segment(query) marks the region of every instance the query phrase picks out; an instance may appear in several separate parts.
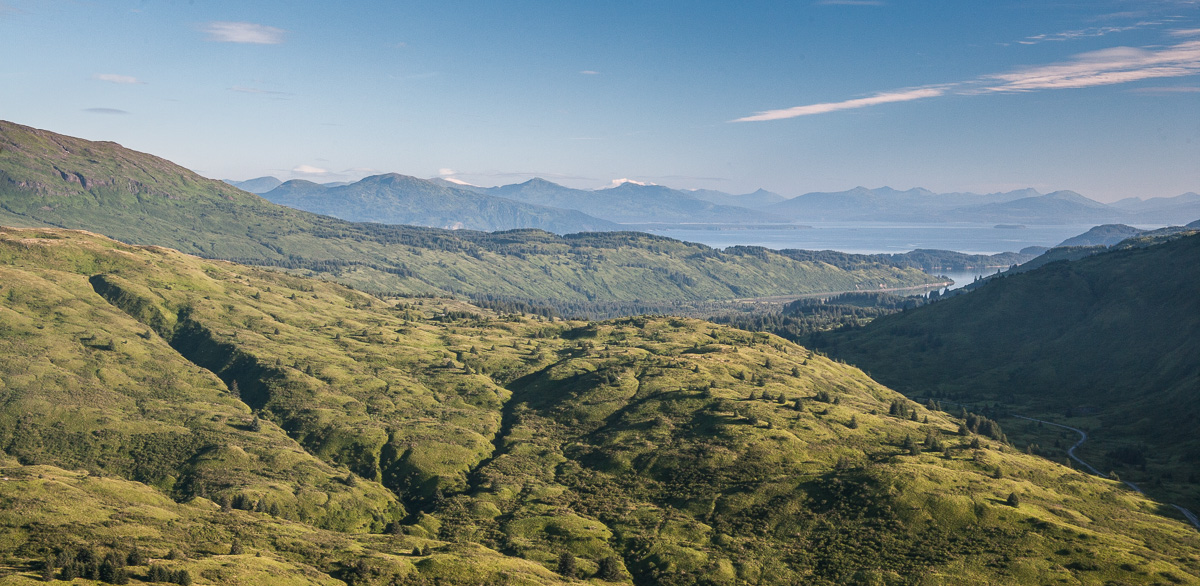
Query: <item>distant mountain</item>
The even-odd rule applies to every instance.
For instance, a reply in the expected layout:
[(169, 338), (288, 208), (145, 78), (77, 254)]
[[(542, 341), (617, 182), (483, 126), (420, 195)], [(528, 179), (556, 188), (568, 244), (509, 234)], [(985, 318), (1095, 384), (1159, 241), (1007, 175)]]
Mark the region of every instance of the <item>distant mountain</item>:
[(524, 228), (536, 228), (559, 234), (611, 230), (619, 228), (616, 224), (589, 216), (581, 212), (517, 202), (393, 173), (368, 177), (355, 183), (338, 186), (324, 186), (305, 181), (290, 181), (263, 195), (269, 201), (298, 209), (337, 217), (345, 220), (491, 231)]
[(1007, 202), (1038, 194), (1033, 189), (991, 194), (953, 193), (938, 194), (922, 188), (918, 188), (902, 191), (887, 187), (872, 189), (860, 186), (847, 191), (837, 192), (817, 192), (809, 193), (765, 207), (764, 211), (791, 221), (880, 221), (919, 222), (940, 221), (942, 215), (957, 208)]
[(1113, 203), (1113, 207), (1126, 211), (1129, 215), (1131, 221), (1142, 223), (1152, 223), (1179, 224), (1188, 219), (1200, 216), (1200, 194), (1190, 192), (1172, 197), (1162, 197), (1143, 200), (1139, 198), (1129, 198)]
[(1065, 240), (1057, 246), (1063, 247), (1074, 246), (1092, 246), (1099, 245), (1110, 246), (1131, 237), (1141, 234), (1143, 230), (1122, 224), (1106, 224), (1092, 228), (1087, 232)]
[(760, 209), (787, 200), (785, 196), (762, 189), (759, 189), (752, 193), (740, 195), (735, 195), (713, 190), (690, 190), (684, 192), (694, 197), (714, 204), (741, 207), (752, 209)]
[(1093, 200), (1072, 191), (1061, 191), (1045, 194), (1030, 189), (988, 194), (960, 193), (936, 193), (919, 188), (902, 191), (886, 187), (874, 189), (858, 187), (840, 192), (815, 192), (765, 206), (762, 210), (784, 220), (798, 222), (819, 221), (936, 222), (965, 222), (999, 224), (1086, 224), (1117, 223), (1180, 224), (1200, 216), (1200, 195), (1190, 193), (1171, 198), (1157, 198), (1145, 201), (1132, 198), (1108, 205)]
[(222, 180), (228, 184), (248, 192), (259, 194), (265, 193), (274, 189), (284, 182), (272, 176), (261, 177), (243, 181), (227, 180)]
[(526, 203), (578, 210), (598, 218), (621, 223), (751, 223), (772, 221), (769, 215), (746, 208), (717, 204), (698, 198), (688, 192), (657, 185), (640, 185), (627, 182), (612, 188), (590, 191), (569, 188), (538, 178), (523, 183), (487, 189), (488, 194)]
[(445, 187), (464, 190), (476, 193), (486, 193), (488, 188), (448, 180), (441, 177), (434, 177), (427, 180), (430, 182)]
[(1028, 224), (1056, 224), (1089, 223), (1119, 221), (1124, 215), (1121, 211), (1092, 200), (1072, 191), (1058, 191), (1049, 194), (1023, 198), (1004, 202), (958, 208), (941, 215), (945, 219), (956, 221), (985, 222), (1014, 222)]

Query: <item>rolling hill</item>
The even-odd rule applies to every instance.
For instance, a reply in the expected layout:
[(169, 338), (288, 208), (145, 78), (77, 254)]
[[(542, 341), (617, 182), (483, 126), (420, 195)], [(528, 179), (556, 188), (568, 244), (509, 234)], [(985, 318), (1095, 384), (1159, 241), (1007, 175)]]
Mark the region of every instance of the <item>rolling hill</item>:
[(796, 259), (763, 249), (737, 249), (725, 251), (636, 232), (586, 233), (563, 237), (535, 230), (490, 233), (350, 222), (281, 206), (218, 181), (206, 179), (165, 160), (106, 142), (92, 142), (0, 121), (0, 225), (88, 229), (131, 243), (169, 246), (190, 254), (270, 266), (338, 280), (364, 290), (383, 293), (448, 294), (574, 304), (697, 301), (924, 285), (937, 280), (919, 271), (856, 259), (852, 267)]
[(1008, 447), (998, 426), (973, 414), (966, 420), (906, 400), (856, 369), (782, 340), (690, 319), (647, 317), (583, 323), (492, 312), (458, 302), (422, 296), (385, 300), (329, 283), (58, 229), (0, 231), (0, 450), (0, 559), (7, 584), (86, 572), (122, 572), (138, 581), (185, 571), (188, 583), (530, 585), (578, 583), (671, 584), (899, 584), (1186, 583), (1200, 579), (1200, 534), (1118, 482), (1098, 479)]
[[(1093, 439), (1080, 449), (1088, 460), (1146, 487), (1152, 493), (1193, 507), (1200, 503), (1200, 480), (1191, 472), (1200, 457), (1200, 441), (1188, 431), (1200, 420), (1200, 404), (1195, 390), (1200, 382), (1200, 348), (1196, 334), (1200, 331), (1200, 236), (1191, 232), (1142, 242), (1135, 239), (1113, 249), (1075, 260), (1050, 262), (1032, 270), (992, 279), (972, 292), (874, 321), (863, 328), (816, 335), (812, 343), (833, 355), (869, 370), (881, 381), (911, 396), (932, 396), (969, 405), (998, 405), (1001, 410), (1060, 422), (1089, 431)], [(1067, 446), (1032, 435), (1028, 441), (1053, 454), (1062, 454)]]

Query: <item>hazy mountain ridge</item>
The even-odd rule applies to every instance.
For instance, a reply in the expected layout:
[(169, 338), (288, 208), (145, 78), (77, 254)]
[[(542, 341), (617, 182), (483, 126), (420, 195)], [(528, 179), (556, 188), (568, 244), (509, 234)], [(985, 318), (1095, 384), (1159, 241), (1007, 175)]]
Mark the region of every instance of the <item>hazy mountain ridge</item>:
[(266, 176), (240, 181), (224, 179), (223, 182), (248, 192), (260, 195), (278, 187), (284, 182), (273, 176)]
[(951, 193), (937, 194), (921, 188), (901, 191), (885, 187), (876, 189), (859, 187), (848, 191), (809, 193), (768, 206), (763, 210), (790, 221), (881, 221), (915, 223), (961, 222), (1031, 224), (1152, 223), (1181, 224), (1200, 215), (1200, 197), (1193, 194), (1147, 200), (1131, 198), (1109, 205), (1092, 200), (1072, 191), (1060, 191), (1044, 194), (1028, 189), (993, 194)]
[(542, 179), (536, 178), (523, 183), (489, 188), (487, 193), (513, 200), (555, 207), (580, 210), (593, 216), (620, 223), (701, 223), (710, 222), (759, 223), (772, 221), (769, 216), (746, 208), (717, 204), (697, 197), (689, 192), (658, 185), (644, 185), (628, 182), (610, 188), (591, 191), (568, 188)]
[(421, 179), (392, 173), (368, 177), (350, 184), (330, 187), (309, 183), (287, 182), (262, 195), (267, 200), (290, 207), (352, 221), (490, 231), (535, 228), (559, 234), (613, 230), (620, 228), (614, 223), (588, 216), (582, 212), (512, 201)]

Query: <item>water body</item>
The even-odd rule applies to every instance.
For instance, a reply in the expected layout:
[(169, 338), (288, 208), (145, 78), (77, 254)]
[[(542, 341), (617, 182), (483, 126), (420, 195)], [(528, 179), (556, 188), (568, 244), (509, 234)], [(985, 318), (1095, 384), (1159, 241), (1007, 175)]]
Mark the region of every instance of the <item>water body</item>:
[(1032, 225), (1022, 228), (1007, 227), (999, 228), (994, 224), (911, 224), (889, 223), (829, 223), (810, 223), (808, 227), (726, 226), (680, 225), (638, 226), (637, 229), (681, 240), (701, 243), (720, 249), (735, 245), (751, 245), (777, 249), (835, 250), (855, 254), (900, 253), (920, 248), (950, 250), (975, 254), (993, 254), (1001, 252), (1016, 252), (1030, 246), (1054, 246), (1066, 239), (1086, 232), (1094, 225)]

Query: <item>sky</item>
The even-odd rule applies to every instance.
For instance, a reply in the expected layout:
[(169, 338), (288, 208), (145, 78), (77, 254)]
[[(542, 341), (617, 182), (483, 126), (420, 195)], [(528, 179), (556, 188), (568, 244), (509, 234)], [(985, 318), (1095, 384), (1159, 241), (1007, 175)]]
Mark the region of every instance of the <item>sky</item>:
[(788, 196), (862, 186), (986, 192), (1032, 187), (1045, 192), (1067, 188), (1101, 201), (1200, 192), (1200, 0), (1085, 1), (831, 0), (773, 2), (377, 1), (351, 2), (184, 0), (0, 0), (0, 119), (149, 152), (214, 178), (247, 179), (264, 175), (328, 182), (390, 172), (491, 186), (541, 177), (572, 187), (599, 188), (621, 179), (742, 194), (762, 187)]

